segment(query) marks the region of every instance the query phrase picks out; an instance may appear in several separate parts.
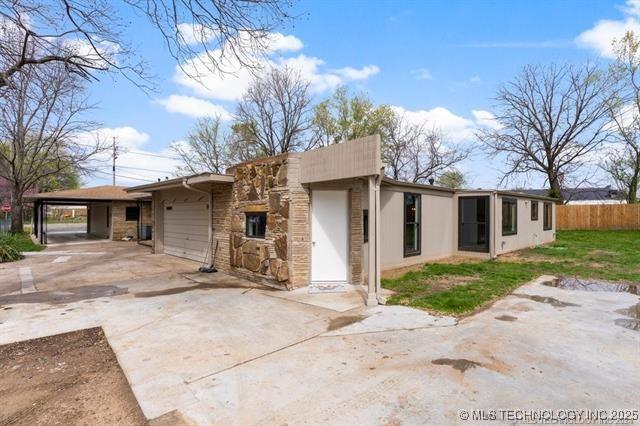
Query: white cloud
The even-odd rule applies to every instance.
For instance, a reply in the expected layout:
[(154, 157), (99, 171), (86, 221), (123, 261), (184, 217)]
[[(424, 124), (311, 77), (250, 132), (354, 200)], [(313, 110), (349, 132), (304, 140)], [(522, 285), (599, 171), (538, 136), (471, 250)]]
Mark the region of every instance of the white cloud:
[(358, 69), (351, 67), (346, 67), (336, 70), (336, 73), (341, 76), (347, 80), (366, 80), (371, 76), (379, 73), (380, 69), (377, 65), (367, 65), (360, 69)]
[(496, 119), (495, 115), (489, 111), (481, 110), (472, 110), (472, 114), (478, 127), (487, 127), (496, 130), (502, 127)]
[(481, 79), (479, 76), (473, 76), (470, 78), (470, 82), (473, 83), (480, 83)]
[(422, 68), (412, 71), (413, 76), (414, 75), (417, 80), (428, 80), (432, 79), (432, 75), (429, 69), (425, 68)]
[(293, 52), (301, 50), (303, 48), (303, 44), (301, 40), (294, 36), (290, 35), (284, 35), (280, 33), (272, 33), (271, 37), (270, 46), (270, 50), (280, 52)]
[(616, 58), (612, 48), (612, 43), (614, 39), (620, 39), (628, 31), (632, 31), (638, 35), (640, 32), (640, 0), (627, 0), (626, 5), (623, 9), (625, 16), (623, 20), (601, 20), (596, 23), (594, 27), (581, 33), (575, 40), (576, 44), (580, 47), (596, 50), (602, 57), (611, 59)]
[(207, 117), (220, 117), (221, 120), (227, 121), (232, 119), (232, 116), (223, 106), (214, 104), (208, 101), (194, 97), (177, 95), (170, 95), (168, 98), (156, 100), (160, 105), (164, 106), (167, 111), (171, 113), (177, 113), (186, 115), (190, 117), (198, 118)]
[[(234, 101), (239, 99), (249, 85), (253, 77), (252, 73), (233, 56), (223, 54), (222, 50), (216, 49), (191, 59), (176, 68), (175, 82), (190, 89), (197, 95), (208, 98), (229, 101)], [(296, 52), (303, 48), (302, 42), (293, 36), (274, 33), (271, 44), (268, 48), (266, 57), (257, 56), (248, 60), (254, 60), (263, 69), (273, 66), (279, 67), (286, 66), (298, 71), (302, 77), (311, 83), (311, 92), (319, 93), (336, 88), (351, 81), (359, 81), (364, 80), (380, 72), (379, 67), (371, 64), (358, 68), (349, 66), (332, 70), (325, 70), (326, 63), (319, 58), (299, 53), (295, 56), (286, 56), (287, 53)], [(223, 72), (210, 69), (211, 57), (215, 58)]]
[(415, 123), (426, 123), (427, 126), (435, 128), (443, 132), (445, 138), (453, 142), (467, 142), (475, 139), (475, 131), (481, 127), (493, 127), (497, 126), (494, 115), (488, 111), (480, 110), (473, 110), (472, 113), (473, 118), (466, 118), (458, 115), (443, 107), (437, 107), (427, 110), (421, 110), (411, 111), (399, 106), (394, 106), (393, 108), (398, 114), (402, 114), (409, 121)]
[(182, 42), (188, 45), (193, 45), (201, 43), (205, 44), (215, 40), (218, 33), (216, 30), (206, 27), (200, 24), (185, 23), (181, 23), (176, 27), (182, 38)]

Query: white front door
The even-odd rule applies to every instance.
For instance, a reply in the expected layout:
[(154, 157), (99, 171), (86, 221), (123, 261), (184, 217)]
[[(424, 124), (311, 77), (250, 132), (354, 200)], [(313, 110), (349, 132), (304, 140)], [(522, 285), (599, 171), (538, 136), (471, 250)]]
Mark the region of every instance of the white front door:
[(311, 281), (315, 283), (347, 283), (349, 255), (348, 250), (349, 224), (348, 197), (348, 190), (312, 190), (312, 248)]

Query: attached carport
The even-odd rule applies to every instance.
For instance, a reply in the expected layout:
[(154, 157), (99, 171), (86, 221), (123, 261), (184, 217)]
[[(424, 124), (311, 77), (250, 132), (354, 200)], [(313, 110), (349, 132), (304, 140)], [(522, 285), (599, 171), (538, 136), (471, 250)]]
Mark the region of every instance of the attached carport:
[[(34, 202), (33, 226), (32, 232), (42, 244), (92, 239), (104, 239), (117, 240), (129, 238), (140, 241), (151, 231), (145, 228), (146, 234), (142, 235), (142, 222), (151, 223), (151, 203), (147, 194), (127, 193), (123, 187), (115, 186), (100, 186), (93, 187), (33, 194), (26, 197), (26, 201)], [(87, 206), (87, 220), (83, 230), (81, 224), (68, 231), (61, 229), (54, 231), (50, 229), (48, 218), (49, 206)]]

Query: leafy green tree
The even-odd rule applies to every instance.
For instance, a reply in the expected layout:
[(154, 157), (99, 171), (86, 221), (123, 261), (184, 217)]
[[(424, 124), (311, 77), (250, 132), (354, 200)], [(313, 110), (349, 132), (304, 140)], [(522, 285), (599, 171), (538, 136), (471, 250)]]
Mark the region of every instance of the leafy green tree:
[(345, 86), (337, 89), (330, 98), (323, 101), (315, 107), (313, 122), (316, 131), (317, 145), (325, 146), (375, 134), (380, 134), (383, 139), (394, 120), (394, 113), (390, 106), (385, 105), (377, 106), (363, 93), (351, 95)]
[(438, 178), (436, 182), (439, 186), (441, 186), (453, 189), (459, 189), (464, 188), (467, 184), (467, 180), (465, 176), (461, 171), (454, 169), (447, 171), (443, 172)]

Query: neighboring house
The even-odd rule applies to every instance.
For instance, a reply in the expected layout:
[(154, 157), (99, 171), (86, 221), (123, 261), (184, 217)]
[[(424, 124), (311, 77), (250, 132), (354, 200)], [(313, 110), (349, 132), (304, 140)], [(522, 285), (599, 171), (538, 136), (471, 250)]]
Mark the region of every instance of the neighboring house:
[[(626, 199), (624, 193), (608, 185), (608, 186), (601, 188), (566, 188), (562, 190), (564, 200), (564, 204), (571, 205), (607, 204), (626, 204)], [(548, 195), (548, 189), (526, 189), (521, 192), (533, 195)]]
[[(142, 225), (151, 226), (151, 204), (148, 194), (126, 192), (124, 187), (114, 186), (99, 186), (93, 187), (32, 194), (25, 197), (25, 200), (34, 202), (34, 223), (33, 232), (43, 244), (47, 244), (47, 221), (43, 219), (48, 216), (48, 209), (53, 206), (86, 206), (87, 212), (87, 234), (97, 237), (114, 240), (120, 240), (125, 237), (130, 237), (134, 239), (145, 239), (142, 230)], [(144, 233), (149, 235), (151, 231), (145, 228)]]
[(153, 251), (210, 263), (215, 252), (215, 266), (220, 270), (283, 289), (310, 286), (310, 290), (335, 290), (347, 284), (368, 284), (368, 304), (376, 304), (381, 270), (457, 255), (494, 257), (503, 253), (553, 241), (555, 237), (555, 199), (503, 191), (459, 191), (427, 185), (404, 183), (383, 177), (384, 166), (381, 160), (379, 136), (373, 136), (302, 153), (289, 153), (242, 163), (230, 168), (225, 175), (205, 173), (129, 188), (130, 192), (152, 193), (154, 230)]

